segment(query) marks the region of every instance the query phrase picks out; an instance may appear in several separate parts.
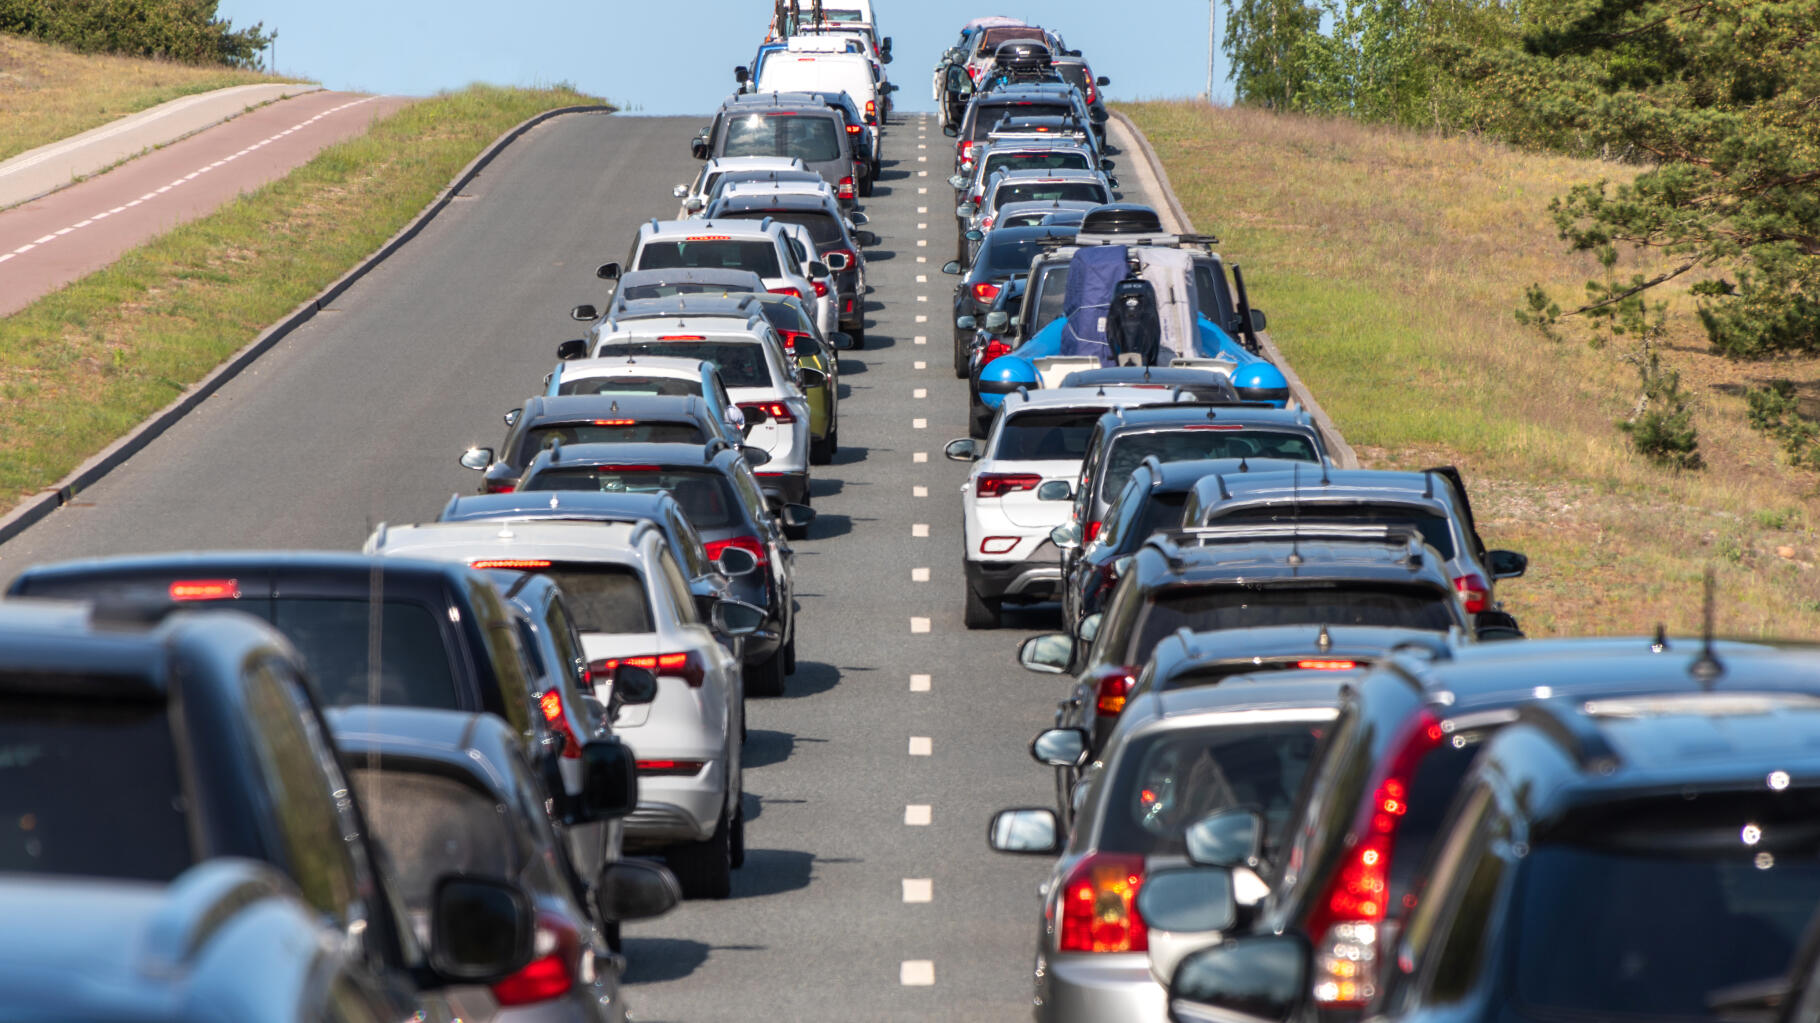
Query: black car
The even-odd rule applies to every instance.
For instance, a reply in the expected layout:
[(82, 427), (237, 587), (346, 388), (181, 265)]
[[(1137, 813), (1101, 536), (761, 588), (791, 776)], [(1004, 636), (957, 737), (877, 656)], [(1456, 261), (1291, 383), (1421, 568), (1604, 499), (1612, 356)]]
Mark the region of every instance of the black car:
[[(486, 985), (452, 990), (449, 998), (464, 1018), (491, 1019), (504, 1009), (561, 1002), (572, 1019), (618, 1023), (627, 1019), (620, 979), (625, 964), (594, 919), (616, 923), (662, 915), (681, 900), (678, 882), (665, 868), (643, 860), (608, 863), (586, 890), (577, 890), (560, 866), (567, 859), (564, 839), (553, 830), (543, 804), (541, 786), (504, 723), (489, 715), (407, 708), (360, 707), (333, 710), (327, 714), (332, 733), (349, 765), (349, 782), (374, 824), (375, 836), (390, 857), (399, 896), (409, 913), (427, 916), (438, 877), (450, 872), (509, 880), (527, 894), (537, 913), (533, 941), (539, 955), (517, 972)], [(636, 803), (636, 788), (616, 796)]]
[[(504, 980), (531, 960), (534, 911), (526, 892), (503, 880), (457, 875), (435, 878), (428, 900), (427, 952), (401, 913), (395, 883), (373, 841), (362, 803), (350, 793), (349, 779), (296, 649), (275, 629), (249, 615), (173, 608), (194, 607), (163, 592), (135, 600), (135, 593), (115, 591), (95, 602), (0, 602), (0, 870), (30, 877), (41, 897), (53, 877), (162, 883), (184, 876), (158, 938), (138, 951), (149, 980), (177, 978), (233, 907), (261, 896), (233, 870), (208, 875), (185, 874), (198, 864), (217, 857), (241, 857), (270, 865), (294, 881), (304, 900), (336, 934), (322, 945), (344, 949), (358, 961), (343, 968), (361, 999), (384, 1007), (380, 1018), (412, 1018), (421, 1009), (442, 1020), (450, 1015), (440, 991), (456, 984)], [(90, 945), (88, 968), (102, 972), (110, 965), (98, 948), (118, 947), (118, 927), (126, 925), (110, 905), (89, 905), (114, 929), (102, 946)], [(58, 915), (31, 919), (33, 948), (54, 949), (60, 928), (82, 926)], [(630, 790), (632, 755), (622, 745), (602, 746), (596, 765), (623, 773), (622, 789)], [(196, 912), (223, 887), (237, 891), (228, 904), (216, 903), (217, 917)], [(0, 988), (0, 1003), (43, 989), (42, 983)], [(197, 931), (171, 932), (178, 920), (207, 922)], [(106, 1013), (52, 1012), (51, 1018), (102, 1018)], [(622, 804), (597, 808), (622, 813), (632, 808)], [(91, 993), (90, 985), (52, 986)], [(116, 1018), (145, 1018), (116, 1008)]]
[[(1771, 1019), (1790, 989), (1790, 970), (1812, 954), (1812, 921), (1820, 904), (1820, 846), (1812, 823), (1820, 809), (1820, 763), (1812, 739), (1820, 730), (1820, 663), (1811, 652), (1639, 638), (1616, 650), (1610, 640), (1493, 645), (1484, 664), (1438, 660), (1401, 683), (1405, 691), (1453, 694), (1454, 701), (1414, 710), (1414, 738), (1392, 740), (1436, 753), (1380, 759), (1367, 777), (1311, 770), (1303, 799), (1322, 781), (1330, 787), (1290, 829), (1300, 860), (1288, 866), (1257, 927), (1181, 964), (1173, 997), (1204, 1006), (1231, 1006), (1242, 987), (1248, 1017), (1279, 1020), (1329, 1018), (1336, 1007), (1364, 1005), (1375, 1020), (1498, 1020), (1522, 1004), (1526, 1018)], [(1362, 785), (1381, 792), (1406, 781), (1408, 806), (1391, 814), (1398, 841), (1386, 865), (1378, 837), (1335, 848)], [(1389, 911), (1372, 942), (1319, 940), (1363, 914), (1350, 890), (1387, 872)], [(1382, 720), (1345, 706), (1326, 746), (1350, 765)], [(1336, 964), (1361, 946), (1369, 951), (1359, 970)], [(1419, 810), (1427, 827), (1415, 842), (1403, 838)], [(1219, 871), (1203, 869), (1209, 891), (1218, 887)], [(1376, 872), (1353, 867), (1370, 857)]]
[(1105, 111), (1103, 94), (1098, 90), (1112, 84), (1107, 76), (1094, 76), (1085, 59), (1077, 56), (1057, 56), (1053, 63), (1055, 71), (1079, 92), (1091, 110)]
[(981, 386), (981, 369), (990, 362), (1012, 352), (1017, 325), (1014, 321), (1026, 283), (1024, 277), (1015, 277), (1002, 284), (983, 316), (959, 316), (955, 320), (957, 331), (971, 331), (971, 339), (968, 344), (969, 416), (969, 436), (982, 439), (987, 436), (997, 410), (987, 406), (980, 400)]
[(986, 234), (972, 262), (964, 271), (958, 261), (951, 261), (942, 267), (943, 273), (961, 277), (953, 292), (954, 319), (953, 340), (954, 371), (957, 378), (967, 378), (970, 366), (974, 330), (960, 325), (961, 317), (982, 318), (992, 307), (999, 294), (1012, 279), (1025, 276), (1037, 254), (1067, 242), (1075, 233), (1074, 229), (1062, 226), (1004, 228)]
[(1071, 119), (1083, 113), (1083, 101), (1070, 92), (1045, 91), (1037, 87), (1009, 86), (988, 94), (975, 95), (960, 122), (944, 126), (944, 135), (956, 138), (956, 171), (964, 171), (971, 165), (974, 147), (985, 139), (999, 122), (1009, 116), (1031, 117), (1046, 116)]
[[(660, 443), (701, 444), (715, 438), (738, 444), (742, 432), (726, 419), (726, 411), (714, 409), (701, 397), (613, 393), (585, 395), (536, 396), (504, 415), (509, 430), (498, 452), (486, 447), (469, 448), (459, 459), (464, 467), (483, 471), (481, 494), (511, 493), (526, 467), (538, 452), (555, 443)], [(756, 449), (747, 455), (761, 464), (768, 456)]]
[(782, 523), (773, 515), (751, 469), (733, 447), (712, 445), (562, 445), (540, 452), (526, 471), (520, 490), (547, 494), (558, 501), (568, 493), (652, 494), (668, 492), (680, 505), (703, 540), (708, 557), (717, 559), (729, 548), (740, 548), (757, 561), (756, 581), (763, 581), (763, 593), (740, 597), (768, 612), (762, 628), (744, 641), (745, 687), (751, 695), (781, 695), (787, 675), (795, 669), (795, 631), (793, 586), (794, 554), (782, 529), (785, 524), (807, 525), (814, 512), (791, 504), (782, 511), (791, 518)]
[(840, 327), (863, 347), (864, 329), (864, 295), (860, 293), (861, 271), (859, 250), (862, 242), (877, 240), (868, 232), (849, 232), (845, 220), (817, 194), (779, 192), (767, 195), (743, 195), (718, 199), (708, 210), (706, 216), (717, 219), (771, 220), (806, 227), (815, 245), (816, 258), (833, 270), (837, 293), (837, 309)]

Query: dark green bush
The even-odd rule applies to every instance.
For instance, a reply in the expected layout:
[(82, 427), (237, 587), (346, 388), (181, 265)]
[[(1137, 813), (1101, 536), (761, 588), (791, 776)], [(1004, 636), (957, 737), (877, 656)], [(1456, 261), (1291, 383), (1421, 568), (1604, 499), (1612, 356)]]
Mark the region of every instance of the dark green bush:
[(228, 21), (217, 17), (217, 0), (0, 0), (0, 29), (85, 51), (170, 59), (189, 63), (260, 67), (260, 54), (270, 39), (259, 23), (248, 29), (235, 30)]

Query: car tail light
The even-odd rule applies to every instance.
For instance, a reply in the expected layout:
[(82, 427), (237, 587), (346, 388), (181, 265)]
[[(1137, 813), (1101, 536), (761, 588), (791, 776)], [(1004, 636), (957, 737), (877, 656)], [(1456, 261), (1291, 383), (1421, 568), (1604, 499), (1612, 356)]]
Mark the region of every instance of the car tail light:
[(636, 425), (636, 419), (596, 419), (591, 422), (596, 426), (627, 426)]
[(851, 135), (858, 135), (862, 130), (861, 126), (851, 124), (846, 126), (847, 133)]
[(975, 481), (975, 493), (977, 497), (986, 498), (1000, 497), (1011, 492), (1030, 490), (1034, 490), (1042, 484), (1042, 477), (1038, 474), (988, 474), (980, 474)]
[(982, 230), (990, 230), (996, 217), (989, 215), (983, 219), (980, 226)]
[(768, 554), (766, 546), (755, 536), (742, 536), (728, 539), (704, 542), (704, 549), (708, 560), (717, 560), (723, 551), (731, 547), (739, 548), (753, 555), (760, 567), (768, 565)]
[(1490, 596), (1489, 589), (1484, 579), (1478, 573), (1469, 573), (1453, 580), (1453, 584), (1463, 602), (1466, 612), (1475, 614), (1487, 610)]
[(1001, 290), (1001, 285), (988, 282), (979, 282), (972, 285), (972, 291), (975, 299), (978, 303), (985, 304), (991, 303), (997, 296)]
[(828, 293), (828, 287), (820, 280), (813, 280), (812, 286), (817, 298), (825, 297)]
[(796, 354), (796, 345), (801, 340), (809, 338), (810, 334), (806, 332), (787, 330), (778, 330), (782, 338), (785, 351), (792, 354)]
[(865, 104), (864, 112), (865, 118), (868, 124), (875, 124), (877, 112), (876, 102), (868, 100)]
[(1375, 776), (1371, 803), (1361, 808), (1351, 827), (1356, 841), (1346, 852), (1323, 897), (1314, 903), (1306, 933), (1321, 936), (1315, 947), (1314, 998), (1324, 1007), (1363, 1007), (1376, 993), (1377, 928), (1388, 913), (1390, 859), (1397, 829), (1407, 813), (1411, 780), (1423, 757), (1441, 744), (1445, 733), (1438, 719), (1425, 710), (1392, 742), (1390, 754)]
[(1011, 345), (994, 337), (986, 343), (983, 354), (982, 365), (1009, 354), (1013, 350)]
[(518, 971), (492, 985), (492, 993), (502, 1007), (524, 1005), (547, 1001), (568, 993), (574, 986), (580, 967), (581, 945), (579, 933), (566, 921), (551, 914), (539, 914), (536, 931), (533, 960)]
[(974, 144), (973, 140), (964, 140), (960, 142), (959, 153), (960, 158), (963, 163), (971, 161)]
[(782, 423), (795, 422), (795, 416), (786, 403), (774, 401), (766, 402), (740, 403), (739, 407), (751, 417), (755, 415), (761, 421), (766, 418)]
[(543, 559), (487, 559), (471, 561), (470, 567), (477, 569), (538, 570), (551, 567), (551, 561)]
[(1333, 671), (1354, 670), (1360, 666), (1357, 661), (1349, 660), (1300, 660), (1295, 663), (1294, 668), (1301, 670), (1312, 670)]
[(562, 755), (564, 759), (579, 759), (581, 755), (581, 743), (569, 725), (564, 709), (561, 693), (559, 689), (551, 689), (538, 697), (538, 706), (548, 724), (565, 739)]
[(487, 480), (484, 484), (484, 492), (489, 494), (498, 493), (510, 493), (515, 491), (515, 484), (511, 482), (491, 480)]
[(1012, 552), (1021, 541), (1020, 537), (1013, 536), (1009, 537), (987, 537), (982, 540), (980, 547), (982, 553), (990, 555), (1000, 555)]
[(708, 339), (705, 335), (662, 335), (658, 337), (658, 341), (704, 341)]
[(701, 760), (683, 760), (666, 759), (662, 760), (640, 760), (636, 761), (638, 771), (640, 775), (681, 777), (697, 775), (708, 762)]
[(236, 579), (223, 580), (184, 580), (171, 582), (168, 589), (170, 600), (177, 601), (230, 600), (241, 597)]
[(853, 176), (845, 176), (839, 180), (836, 190), (837, 198), (848, 200), (855, 198), (855, 188)]
[(1135, 666), (1109, 666), (1096, 669), (1094, 673), (1096, 700), (1095, 706), (1098, 714), (1107, 717), (1115, 717), (1121, 714), (1126, 705), (1140, 669)]
[(1060, 890), (1058, 951), (1096, 953), (1139, 952), (1148, 951), (1147, 928), (1134, 903), (1144, 877), (1144, 858), (1140, 855), (1096, 852), (1082, 859), (1066, 876)]
[(680, 677), (692, 688), (701, 688), (705, 679), (705, 671), (701, 660), (693, 651), (621, 658), (612, 658), (591, 662), (590, 669), (596, 674), (608, 676), (621, 664), (644, 668), (659, 676)]
[(799, 299), (803, 297), (801, 291), (795, 287), (769, 288), (768, 292), (772, 294), (781, 295)]
[(1095, 540), (1102, 528), (1102, 523), (1099, 521), (1089, 521), (1086, 525), (1083, 542), (1091, 542)]
[(1090, 107), (1095, 101), (1097, 96), (1096, 87), (1092, 80), (1091, 73), (1089, 73), (1085, 101)]

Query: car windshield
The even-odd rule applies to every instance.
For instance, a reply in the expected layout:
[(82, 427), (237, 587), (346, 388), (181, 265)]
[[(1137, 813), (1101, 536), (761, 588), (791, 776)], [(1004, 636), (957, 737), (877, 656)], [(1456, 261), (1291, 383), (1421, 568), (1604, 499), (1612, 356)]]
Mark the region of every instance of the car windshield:
[[(234, 604), (235, 610), (269, 614), (271, 621), (301, 653), (319, 700), (330, 706), (373, 704), (458, 709), (461, 704), (444, 637), (431, 610), (417, 601), (385, 600), (378, 615), (371, 614), (372, 602), (364, 599), (277, 598), (271, 601), (244, 601)], [(375, 627), (380, 631), (379, 664), (375, 671), (368, 657)]]
[(1096, 408), (1087, 410), (1035, 410), (1018, 413), (1008, 418), (1000, 429), (998, 443), (991, 457), (998, 461), (1064, 460), (1079, 461), (1084, 457), (1089, 440), (1102, 410)]
[(1092, 169), (1084, 152), (1076, 149), (1057, 148), (1006, 152), (993, 151), (988, 153), (982, 172), (983, 178), (989, 180), (991, 175), (998, 170), (1057, 170), (1070, 169), (1087, 170)]
[(683, 422), (627, 419), (605, 419), (581, 423), (557, 424), (530, 427), (526, 436), (525, 462), (539, 450), (547, 449), (559, 442), (564, 445), (583, 443), (704, 443), (706, 439), (700, 426), (692, 421)]
[(1426, 587), (1287, 580), (1280, 582), (1251, 582), (1246, 585), (1175, 586), (1162, 589), (1142, 611), (1126, 663), (1141, 664), (1148, 660), (1157, 643), (1184, 626), (1194, 631), (1288, 625), (1377, 626), (1445, 631), (1458, 622), (1452, 610), (1457, 602), (1452, 593)]
[(1223, 513), (1217, 506), (1208, 524), (1235, 525), (1298, 522), (1302, 524), (1396, 525), (1414, 526), (1443, 559), (1454, 559), (1456, 549), (1449, 520), (1446, 516), (1430, 508), (1406, 505), (1357, 503), (1344, 505), (1303, 504), (1299, 506), (1284, 505), (1234, 508)]
[(701, 380), (631, 374), (616, 374), (562, 380), (557, 391), (562, 395), (582, 395), (612, 393), (642, 394), (661, 396), (700, 396), (702, 392)]
[(1520, 861), (1511, 938), (1510, 1000), (1532, 1018), (1557, 1020), (1713, 1020), (1749, 1018), (1727, 1004), (1758, 1008), (1764, 996), (1751, 990), (1785, 979), (1820, 900), (1820, 795), (1811, 790), (1772, 792), (1759, 786), (1758, 793), (1727, 790), (1589, 808), (1555, 834), (1532, 837), (1530, 853)]
[[(451, 873), (511, 880), (523, 866), (523, 855), (513, 835), (514, 816), (494, 796), (446, 776), (388, 768), (350, 767), (351, 781), (366, 817), (389, 858), (398, 894), (413, 913), (427, 911), (436, 880)], [(363, 763), (362, 757), (353, 757), (351, 763)]]
[(614, 342), (601, 348), (597, 355), (612, 356), (635, 355), (653, 355), (704, 360), (716, 365), (725, 387), (767, 387), (771, 385), (770, 371), (758, 342), (723, 341), (655, 340), (642, 342)]
[(714, 530), (740, 525), (743, 521), (738, 511), (738, 498), (728, 477), (712, 470), (660, 469), (603, 466), (596, 468), (583, 467), (554, 469), (533, 475), (521, 487), (527, 491), (586, 491), (616, 493), (670, 494), (679, 502), (690, 522), (700, 530)]
[(1101, 851), (1139, 854), (1178, 855), (1185, 853), (1185, 828), (1213, 812), (1238, 807), (1256, 808), (1264, 814), (1266, 837), (1283, 835), (1295, 795), (1328, 722), (1318, 720), (1204, 727), (1167, 731), (1132, 740), (1115, 761), (1120, 766), (1097, 845)]
[(983, 264), (988, 276), (995, 277), (1021, 276), (1028, 271), (1030, 265), (1038, 254), (1073, 236), (1075, 231), (1065, 228), (1053, 228), (1029, 233), (1019, 232), (1012, 234), (996, 232), (987, 236), (982, 255), (976, 262)]
[(840, 135), (841, 129), (834, 117), (791, 113), (733, 115), (727, 121), (721, 157), (771, 156), (800, 158), (807, 164), (831, 162), (841, 159)]
[(1319, 462), (1318, 452), (1307, 435), (1293, 432), (1235, 427), (1201, 426), (1197, 425), (1128, 433), (1115, 437), (1106, 460), (1106, 470), (1102, 477), (1100, 493), (1104, 499), (1116, 495), (1139, 464), (1152, 455), (1164, 463), (1187, 460), (1231, 458), (1264, 458), (1311, 462)]
[(769, 219), (776, 222), (804, 226), (819, 249), (845, 242), (841, 225), (828, 213), (821, 211), (789, 210), (751, 210), (717, 214), (717, 218), (758, 220)]
[(1026, 201), (1075, 201), (1101, 203), (1107, 202), (1109, 198), (1103, 186), (1096, 182), (1087, 181), (1035, 182), (1012, 182), (1002, 183), (995, 192), (993, 202), (995, 207)]
[(642, 575), (630, 566), (609, 563), (557, 562), (547, 567), (533, 570), (556, 581), (563, 594), (577, 630), (584, 633), (647, 633), (654, 630)]
[(703, 236), (679, 241), (655, 240), (647, 243), (639, 253), (637, 270), (697, 268), (748, 270), (763, 278), (775, 278), (781, 276), (776, 246), (770, 238), (748, 239), (734, 239), (723, 236)]
[(195, 861), (188, 830), (188, 801), (180, 777), (171, 721), (161, 700), (136, 703), (107, 700), (10, 696), (0, 699), (0, 872), (98, 876), (163, 882), (172, 879)]

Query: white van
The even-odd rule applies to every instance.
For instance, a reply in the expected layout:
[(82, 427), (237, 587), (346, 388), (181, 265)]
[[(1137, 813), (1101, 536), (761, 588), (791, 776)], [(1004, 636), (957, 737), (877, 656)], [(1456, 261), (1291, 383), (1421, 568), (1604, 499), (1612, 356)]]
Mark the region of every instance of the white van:
[(763, 65), (756, 92), (846, 92), (876, 133), (882, 128), (883, 112), (880, 95), (870, 62), (864, 54), (795, 52), (773, 54)]

